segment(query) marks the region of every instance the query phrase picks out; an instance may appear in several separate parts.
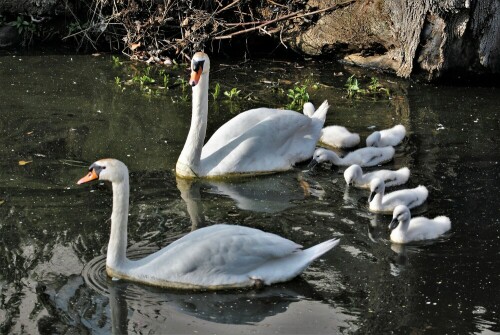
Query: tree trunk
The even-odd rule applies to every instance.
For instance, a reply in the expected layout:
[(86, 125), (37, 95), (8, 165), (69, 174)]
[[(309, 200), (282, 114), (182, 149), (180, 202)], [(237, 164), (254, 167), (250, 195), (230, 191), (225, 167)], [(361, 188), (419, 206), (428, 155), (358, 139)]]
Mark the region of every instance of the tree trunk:
[[(340, 57), (349, 63), (394, 71), (399, 76), (406, 77), (418, 70), (423, 70), (430, 79), (439, 77), (448, 70), (477, 71), (499, 73), (500, 67), (500, 0), (426, 0), (422, 1), (402, 0), (385, 1), (381, 0), (359, 0), (348, 6), (324, 15), (315, 23), (305, 30), (289, 30), (286, 36), (292, 48), (309, 55), (326, 55), (331, 54), (336, 57)], [(308, 4), (312, 8), (324, 8), (330, 5), (327, 1), (309, 0)]]

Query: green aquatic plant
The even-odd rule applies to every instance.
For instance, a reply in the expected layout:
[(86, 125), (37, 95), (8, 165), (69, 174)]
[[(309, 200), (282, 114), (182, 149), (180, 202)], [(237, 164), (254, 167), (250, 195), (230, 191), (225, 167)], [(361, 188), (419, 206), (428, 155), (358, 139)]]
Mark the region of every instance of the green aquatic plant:
[(220, 84), (218, 83), (216, 83), (214, 90), (211, 94), (213, 98), (214, 101), (217, 100), (220, 94), (221, 89), (220, 88)]
[(390, 97), (390, 93), (389, 89), (383, 86), (376, 77), (371, 77), (370, 82), (366, 87), (366, 89), (362, 88), (359, 83), (357, 78), (353, 75), (347, 79), (345, 86), (347, 91), (347, 98), (359, 97), (361, 95), (367, 95), (371, 94), (375, 98), (381, 94), (387, 97)]
[(187, 80), (182, 77), (179, 77), (177, 81), (180, 85), (182, 92), (181, 96), (179, 97), (181, 101), (186, 102), (189, 100), (188, 87), (190, 86)]
[(22, 35), (28, 33), (35, 33), (37, 30), (37, 28), (33, 21), (26, 21), (22, 15), (18, 15), (16, 20), (9, 23), (8, 24), (15, 27), (18, 31), (19, 34)]
[(307, 91), (307, 85), (304, 85), (300, 86), (295, 86), (291, 89), (288, 90), (287, 97), (291, 100), (287, 106), (288, 109), (290, 109), (294, 110), (302, 108), (303, 104), (309, 101), (309, 95)]
[(232, 90), (226, 91), (224, 91), (224, 95), (230, 99), (228, 100), (234, 100), (238, 98), (241, 91), (234, 87), (230, 89)]
[(378, 94), (380, 93), (384, 94), (388, 97), (390, 96), (390, 92), (388, 88), (384, 87), (383, 86), (378, 80), (379, 79), (375, 77), (371, 77), (370, 82), (370, 83), (368, 86), (368, 91), (371, 93)]
[(365, 93), (365, 90), (360, 87), (357, 78), (353, 75), (349, 77), (348, 78), (345, 85), (347, 92), (347, 96), (348, 98), (352, 98), (359, 94)]
[(141, 87), (146, 85), (155, 83), (156, 82), (154, 78), (152, 78), (151, 73), (151, 67), (149, 66), (147, 66), (144, 71), (144, 73), (140, 73), (140, 72), (133, 77), (132, 80), (139, 83)]
[(123, 63), (118, 56), (112, 56), (113, 65), (115, 66), (119, 66), (123, 65)]

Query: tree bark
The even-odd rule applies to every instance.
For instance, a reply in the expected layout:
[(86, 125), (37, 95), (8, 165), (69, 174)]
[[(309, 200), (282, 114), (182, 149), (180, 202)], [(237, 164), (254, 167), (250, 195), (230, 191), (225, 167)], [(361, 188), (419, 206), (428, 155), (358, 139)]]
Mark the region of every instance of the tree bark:
[[(430, 80), (436, 78), (451, 70), (473, 71), (496, 73), (500, 72), (500, 0), (426, 0), (422, 1), (402, 0), (359, 0), (350, 6), (324, 15), (316, 22), (304, 30), (289, 30), (286, 37), (291, 47), (300, 52), (310, 55), (331, 55), (342, 58), (349, 63), (395, 71), (398, 76), (407, 77), (417, 71), (424, 71)], [(311, 8), (330, 5), (328, 1), (308, 0)]]

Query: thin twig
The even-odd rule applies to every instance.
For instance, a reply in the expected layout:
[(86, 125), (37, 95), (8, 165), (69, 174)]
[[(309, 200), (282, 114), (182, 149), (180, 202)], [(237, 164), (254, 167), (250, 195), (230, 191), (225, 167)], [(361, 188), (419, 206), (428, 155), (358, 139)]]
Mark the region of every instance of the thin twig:
[(250, 28), (245, 29), (229, 34), (221, 36), (217, 36), (213, 38), (215, 40), (230, 39), (234, 36), (246, 33), (251, 31), (258, 30), (270, 24), (281, 21), (293, 18), (298, 18), (312, 15), (348, 6), (357, 1), (358, 0), (350, 0), (340, 4), (336, 4), (327, 8), (322, 9), (306, 13), (302, 13), (299, 11), (282, 16), (272, 20), (267, 21), (263, 21), (262, 23), (257, 26)]

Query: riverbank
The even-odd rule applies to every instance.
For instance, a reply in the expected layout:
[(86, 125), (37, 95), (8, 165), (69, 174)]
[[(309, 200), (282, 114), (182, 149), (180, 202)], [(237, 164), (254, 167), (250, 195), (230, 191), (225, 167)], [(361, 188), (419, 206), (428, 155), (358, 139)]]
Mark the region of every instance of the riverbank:
[(232, 55), (251, 57), (257, 53), (285, 52), (298, 56), (334, 59), (357, 66), (366, 67), (396, 74), (401, 77), (420, 76), (430, 81), (461, 75), (498, 75), (500, 71), (500, 7), (495, 0), (465, 2), (429, 0), (424, 3), (402, 3), (397, 6), (380, 0), (374, 1), (350, 0), (334, 2), (317, 0), (299, 1), (270, 1), (259, 3), (235, 1), (230, 2), (210, 1), (148, 1), (126, 2), (111, 0), (62, 1), (58, 0), (22, 1), (7, 0), (0, 3), (0, 47), (27, 47), (36, 48), (49, 43), (67, 47), (82, 52), (108, 51), (127, 55), (130, 59), (163, 64), (188, 60), (193, 51), (203, 49), (213, 54)]

